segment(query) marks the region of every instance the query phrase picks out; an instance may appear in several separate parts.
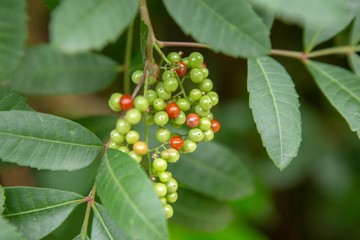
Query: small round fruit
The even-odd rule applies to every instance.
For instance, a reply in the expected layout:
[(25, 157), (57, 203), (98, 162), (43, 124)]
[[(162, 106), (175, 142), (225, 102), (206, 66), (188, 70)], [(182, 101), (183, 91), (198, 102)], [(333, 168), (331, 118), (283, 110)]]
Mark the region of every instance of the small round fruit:
[(173, 178), (171, 178), (166, 184), (167, 189), (167, 193), (172, 193), (176, 192), (178, 188), (178, 184), (176, 180)]
[(189, 57), (188, 57), (191, 68), (194, 68), (201, 67), (203, 63), (204, 59), (202, 55), (198, 52), (194, 52), (190, 54)]
[(141, 141), (136, 141), (138, 142), (134, 143), (133, 147), (133, 151), (138, 155), (142, 156), (148, 153), (149, 149), (148, 150), (148, 146), (145, 142)]
[(148, 109), (149, 105), (149, 102), (147, 98), (143, 96), (136, 96), (134, 100), (134, 104), (135, 108), (142, 112), (144, 112)]
[(130, 151), (128, 154), (132, 159), (138, 163), (140, 163), (142, 159), (142, 156), (137, 154), (133, 151)]
[(179, 160), (180, 156), (179, 152), (175, 149), (173, 148), (171, 148), (167, 150), (169, 155), (169, 158), (167, 160), (168, 162), (173, 163), (177, 162)]
[(195, 68), (190, 71), (190, 78), (192, 82), (197, 83), (201, 83), (204, 79), (204, 78), (203, 74), (201, 70), (197, 68)]
[(210, 97), (213, 104), (213, 106), (217, 105), (218, 101), (219, 103), (219, 98), (217, 93), (213, 91), (211, 91), (206, 94), (206, 95)]
[(152, 165), (153, 169), (157, 171), (157, 172), (161, 172), (166, 170), (167, 168), (167, 161), (161, 158), (157, 158), (153, 161)]
[(176, 78), (167, 78), (164, 82), (163, 86), (166, 92), (175, 92), (178, 88), (179, 84)]
[(112, 149), (116, 149), (120, 146), (118, 144), (112, 141), (111, 141), (108, 143), (108, 147)]
[(172, 174), (171, 173), (167, 171), (162, 171), (164, 172), (160, 172), (158, 175), (160, 181), (164, 183), (168, 182), (172, 177)]
[(173, 123), (180, 126), (183, 125), (186, 121), (186, 114), (182, 111), (180, 111), (180, 114), (174, 119)]
[(191, 153), (195, 151), (197, 147), (197, 144), (193, 141), (189, 139), (186, 139), (184, 142), (184, 144), (181, 150), (184, 152), (182, 153)]
[(201, 91), (205, 92), (209, 92), (211, 91), (213, 87), (213, 83), (212, 80), (208, 79), (204, 79), (198, 86)]
[(141, 70), (138, 70), (134, 71), (131, 77), (131, 79), (133, 83), (138, 84), (140, 81), (143, 75), (143, 71)]
[(114, 111), (118, 111), (117, 112), (122, 110), (121, 106), (120, 105), (120, 100), (122, 96), (122, 94), (120, 93), (113, 93), (110, 97), (108, 103), (109, 107)]
[(169, 102), (166, 108), (166, 113), (168, 114), (169, 118), (174, 119), (179, 116), (181, 110), (180, 109), (178, 105), (174, 102)]
[(120, 132), (116, 129), (115, 129), (111, 131), (110, 136), (111, 140), (117, 144), (120, 144), (124, 142), (125, 140), (125, 138), (123, 134), (119, 133)]
[(202, 117), (206, 117), (210, 112), (209, 108), (208, 110), (203, 109), (200, 105), (201, 104), (199, 104), (195, 106), (195, 111), (198, 115)]
[(169, 141), (171, 134), (170, 130), (166, 128), (160, 128), (156, 130), (155, 135), (156, 139), (161, 143), (165, 143), (165, 142)]
[(171, 92), (167, 92), (164, 87), (164, 83), (162, 82), (160, 82), (157, 84), (155, 89), (158, 96), (158, 97), (163, 99), (166, 100), (170, 99), (171, 95)]
[(211, 128), (211, 120), (206, 117), (201, 117), (200, 119), (200, 123), (198, 127), (203, 131), (205, 131)]
[(179, 136), (173, 136), (172, 138), (171, 136), (170, 142), (170, 146), (175, 149), (178, 150), (180, 150), (183, 146), (184, 142), (182, 138)]
[(151, 89), (147, 91), (147, 97), (149, 104), (153, 104), (154, 101), (157, 97), (157, 93), (153, 90)]
[(154, 110), (159, 111), (165, 110), (166, 106), (165, 100), (161, 98), (156, 98), (153, 102), (153, 104)]
[(119, 133), (124, 135), (129, 132), (131, 128), (131, 124), (126, 120), (122, 118), (121, 118), (119, 119), (118, 119), (116, 124), (116, 128)]
[(182, 60), (179, 65), (176, 69), (176, 73), (177, 73), (179, 77), (185, 76), (187, 72), (187, 69), (185, 64)]
[(129, 151), (128, 147), (125, 146), (121, 146), (117, 148), (118, 150), (125, 153), (129, 153), (130, 149)]
[(134, 125), (138, 124), (141, 120), (142, 116), (141, 112), (137, 109), (135, 108), (131, 108), (133, 109), (128, 110), (125, 115), (124, 118), (126, 120), (131, 124)]
[(204, 134), (203, 131), (198, 128), (194, 128), (189, 130), (188, 135), (189, 139), (197, 143), (197, 142), (201, 142), (204, 138)]
[(162, 80), (165, 81), (166, 79), (175, 77), (175, 73), (173, 71), (169, 70), (165, 70), (162, 75)]
[(137, 142), (138, 140), (139, 142), (140, 136), (138, 132), (134, 130), (130, 130), (126, 135), (125, 138), (127, 143), (129, 144), (133, 144)]
[(207, 78), (209, 74), (209, 70), (205, 67), (201, 67), (200, 70), (202, 71), (204, 78)]
[(220, 122), (214, 119), (212, 120), (211, 121), (211, 129), (212, 129), (214, 133), (216, 133), (220, 130), (221, 126)]
[(153, 187), (157, 195), (157, 196), (161, 197), (165, 197), (167, 193), (167, 186), (163, 183), (159, 182), (155, 182), (157, 183), (154, 183)]
[(203, 110), (204, 108), (205, 112), (206, 110), (210, 110), (211, 109), (213, 105), (210, 97), (205, 95), (206, 96), (202, 96), (199, 101), (199, 104)]
[(159, 199), (161, 203), (162, 206), (165, 206), (167, 204), (167, 200), (166, 197), (160, 197)]
[(202, 98), (202, 94), (201, 90), (194, 88), (196, 89), (192, 89), (189, 94), (189, 96), (192, 100), (196, 101), (200, 100), (201, 96)]
[(168, 204), (167, 204), (163, 206), (165, 217), (168, 219), (172, 217), (174, 212), (172, 206)]
[(175, 203), (177, 201), (178, 197), (178, 196), (177, 192), (173, 192), (175, 193), (170, 193), (166, 194), (166, 198), (167, 202), (171, 203)]
[(169, 119), (168, 114), (164, 111), (161, 111), (157, 112), (154, 116), (154, 123), (157, 125), (162, 127), (163, 126), (167, 124), (165, 123), (167, 123)]
[(189, 58), (187, 57), (183, 58), (182, 57), (182, 62), (183, 62), (188, 70), (190, 67), (190, 65)]
[(120, 104), (121, 108), (127, 111), (128, 110), (132, 108), (133, 106), (133, 101), (132, 97), (128, 94), (124, 94), (120, 99)]
[(214, 133), (212, 129), (207, 129), (209, 130), (204, 131), (204, 137), (203, 141), (207, 142), (211, 141), (214, 137)]
[(200, 123), (200, 116), (198, 114), (194, 113), (191, 113), (187, 115), (186, 120), (186, 125), (191, 128), (197, 127)]
[(181, 98), (176, 101), (178, 102), (176, 102), (180, 109), (180, 110), (185, 112), (189, 110), (191, 106), (191, 105), (190, 101), (185, 98)]
[(175, 63), (179, 62), (181, 58), (179, 54), (176, 52), (170, 52), (167, 57), (167, 58), (171, 63)]
[(168, 160), (170, 157), (170, 151), (169, 153), (168, 149), (164, 149), (166, 150), (161, 151), (160, 155), (162, 156), (160, 157), (166, 160)]

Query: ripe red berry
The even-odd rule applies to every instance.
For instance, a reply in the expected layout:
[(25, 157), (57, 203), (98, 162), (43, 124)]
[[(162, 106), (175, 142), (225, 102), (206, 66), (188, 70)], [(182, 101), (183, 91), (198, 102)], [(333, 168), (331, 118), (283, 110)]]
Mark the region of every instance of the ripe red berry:
[(215, 134), (217, 132), (220, 130), (221, 126), (220, 122), (216, 120), (211, 120), (211, 128)]
[(186, 125), (191, 128), (197, 127), (200, 123), (200, 116), (198, 114), (194, 113), (191, 113), (187, 115), (186, 120)]
[(124, 94), (121, 98), (120, 101), (120, 105), (123, 110), (128, 110), (132, 108), (133, 106), (133, 101), (132, 97), (128, 94)]
[(187, 71), (185, 63), (181, 61), (177, 69), (176, 68), (176, 73), (177, 73), (179, 77), (181, 77), (185, 75), (186, 75)]
[(166, 108), (166, 111), (169, 117), (170, 118), (174, 119), (179, 116), (180, 112), (181, 111), (179, 107), (176, 103), (172, 102), (169, 102)]
[(184, 142), (182, 138), (179, 136), (173, 136), (170, 140), (170, 146), (175, 149), (178, 150), (180, 150), (183, 146)]

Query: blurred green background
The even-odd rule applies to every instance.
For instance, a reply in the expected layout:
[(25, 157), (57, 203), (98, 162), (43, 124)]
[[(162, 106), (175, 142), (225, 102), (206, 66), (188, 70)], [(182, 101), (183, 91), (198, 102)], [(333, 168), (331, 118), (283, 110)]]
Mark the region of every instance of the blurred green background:
[[(285, 58), (275, 58), (285, 66), (295, 82), (296, 89), (300, 96), (303, 132), (303, 139), (298, 155), (286, 170), (281, 172), (276, 168), (268, 157), (256, 130), (248, 104), (248, 94), (246, 88), (246, 62), (242, 59), (235, 59), (204, 49), (196, 49), (203, 54), (210, 72), (210, 77), (214, 82), (221, 101), (221, 106), (217, 107), (215, 114), (222, 123), (222, 131), (216, 136), (216, 140), (229, 146), (241, 157), (253, 176), (256, 186), (253, 194), (242, 199), (228, 203), (234, 211), (233, 222), (221, 231), (203, 233), (170, 223), (171, 240), (240, 240), (244, 239), (255, 240), (269, 239), (280, 240), (316, 239), (321, 240), (360, 239), (360, 144), (356, 134), (352, 133), (346, 123), (330, 105), (309, 76), (300, 62)], [(84, 194), (88, 193), (95, 175), (96, 164), (82, 170), (70, 173), (39, 171), (33, 171), (26, 168), (10, 167), (0, 171), (0, 182), (4, 185), (33, 185), (70, 190)], [(94, 95), (43, 97), (29, 97), (29, 103), (34, 109), (74, 119), (88, 116), (112, 114), (107, 106), (107, 98), (113, 92), (122, 90), (121, 76), (109, 89)], [(184, 35), (167, 14), (161, 1), (149, 1), (149, 8), (155, 33), (159, 40), (170, 41), (194, 41), (189, 37)], [(26, 43), (30, 46), (49, 41), (47, 29), (49, 14), (42, 1), (32, 1), (28, 0), (29, 20), (29, 38)], [(271, 34), (272, 46), (277, 49), (302, 50), (302, 30), (296, 26), (275, 21)], [(47, 239), (69, 239), (79, 231), (84, 209), (78, 208), (66, 222)], [(103, 52), (121, 63), (123, 58), (125, 39), (123, 35), (117, 42), (109, 45)], [(331, 56), (320, 60), (348, 68), (345, 57)], [(139, 20), (136, 18), (133, 54), (138, 54), (139, 49), (138, 31)], [(346, 29), (340, 36), (319, 46), (323, 48), (341, 43), (341, 38), (347, 34)], [(187, 56), (193, 49), (168, 48), (165, 52), (182, 50)], [(95, 126), (100, 129), (112, 124), (111, 120), (104, 118), (103, 126)]]

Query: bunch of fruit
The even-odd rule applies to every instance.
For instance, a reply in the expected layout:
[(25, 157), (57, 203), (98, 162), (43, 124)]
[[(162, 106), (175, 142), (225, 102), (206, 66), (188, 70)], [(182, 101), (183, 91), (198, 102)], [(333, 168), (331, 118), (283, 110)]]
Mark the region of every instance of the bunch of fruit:
[[(214, 138), (214, 134), (220, 130), (220, 122), (214, 119), (211, 109), (219, 102), (218, 94), (213, 91), (213, 82), (208, 78), (209, 72), (200, 53), (194, 52), (187, 57), (182, 58), (182, 53), (171, 52), (160, 67), (154, 63), (155, 72), (138, 70), (132, 74), (132, 81), (136, 84), (144, 83), (144, 96), (138, 95), (133, 99), (129, 94), (113, 93), (108, 102), (111, 109), (118, 112), (123, 112), (116, 124), (116, 128), (111, 131), (108, 147), (128, 153), (137, 163), (141, 163), (142, 159), (147, 156), (150, 162), (149, 167), (150, 178), (153, 182), (154, 189), (162, 203), (167, 219), (173, 215), (173, 209), (170, 203), (174, 203), (178, 197), (177, 191), (178, 183), (172, 176), (171, 172), (167, 170), (168, 164), (177, 162), (182, 154), (190, 153), (195, 151), (198, 143), (210, 141)], [(158, 142), (157, 147), (149, 149), (147, 133), (141, 138), (140, 133), (132, 128), (142, 121), (146, 126), (157, 125), (155, 137)], [(183, 85), (188, 83), (196, 86), (187, 93)], [(177, 129), (185, 126), (187, 134), (177, 134)]]

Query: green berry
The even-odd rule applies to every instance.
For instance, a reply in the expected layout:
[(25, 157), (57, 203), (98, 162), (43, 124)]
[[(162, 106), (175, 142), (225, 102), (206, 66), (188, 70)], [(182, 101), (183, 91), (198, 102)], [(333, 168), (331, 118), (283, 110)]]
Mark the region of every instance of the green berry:
[(149, 105), (149, 102), (147, 98), (143, 96), (136, 96), (134, 100), (134, 104), (135, 108), (142, 112), (144, 112), (148, 109)]
[(211, 80), (207, 78), (208, 79), (204, 79), (201, 83), (200, 82), (198, 86), (201, 91), (205, 92), (209, 92), (211, 91), (213, 87), (213, 83), (212, 80)]
[(164, 84), (163, 86), (166, 92), (175, 92), (177, 89), (179, 85), (177, 79), (175, 78), (166, 78), (168, 79), (164, 80)]
[(175, 63), (179, 62), (181, 58), (179, 54), (176, 52), (170, 52), (167, 57), (167, 58), (171, 63)]
[(187, 112), (190, 109), (191, 105), (190, 101), (185, 98), (181, 98), (176, 101), (178, 102), (176, 102), (179, 107), (181, 111)]
[(167, 200), (166, 197), (160, 197), (159, 199), (163, 207), (164, 206), (167, 204)]
[(125, 140), (125, 139), (124, 135), (120, 133), (117, 129), (115, 129), (111, 131), (110, 136), (111, 140), (117, 144), (120, 144), (124, 142)]
[(167, 193), (172, 193), (176, 192), (178, 188), (178, 184), (176, 180), (173, 178), (171, 178), (171, 180), (170, 178), (166, 184), (167, 189)]
[(203, 141), (207, 142), (211, 141), (214, 137), (214, 133), (212, 129), (207, 129), (209, 130), (204, 131), (204, 137)]
[(164, 111), (161, 111), (157, 112), (154, 116), (154, 123), (157, 125), (162, 127), (162, 126), (166, 125), (167, 121), (168, 123), (169, 118), (166, 112)]
[(211, 91), (206, 94), (206, 95), (210, 97), (213, 104), (213, 106), (217, 105), (218, 101), (219, 103), (219, 98), (217, 93), (213, 91)]
[(116, 124), (116, 128), (119, 133), (124, 135), (130, 131), (131, 127), (131, 124), (126, 120), (121, 118), (119, 119), (118, 119)]
[(134, 108), (133, 108), (129, 110), (128, 110), (125, 115), (124, 118), (126, 120), (131, 124), (134, 125), (138, 124), (141, 120), (142, 115), (140, 111), (138, 109)]
[(204, 79), (204, 78), (203, 74), (201, 70), (197, 68), (195, 68), (190, 71), (190, 78), (192, 82), (197, 83), (201, 83)]
[(202, 109), (206, 111), (206, 110), (210, 110), (212, 107), (213, 106), (212, 101), (210, 97), (205, 95), (206, 96), (202, 96), (199, 101), (199, 105), (200, 105)]
[(149, 104), (153, 104), (153, 102), (157, 97), (157, 93), (153, 90), (151, 89), (147, 91), (147, 97)]
[(133, 144), (137, 142), (138, 140), (139, 142), (140, 136), (138, 132), (134, 130), (130, 130), (126, 135), (125, 138), (127, 143), (129, 144)]
[(205, 67), (201, 67), (200, 70), (202, 71), (204, 78), (207, 78), (209, 74), (209, 70)]
[(157, 196), (161, 197), (165, 197), (167, 193), (167, 187), (164, 183), (156, 182), (158, 183), (154, 183), (153, 187), (157, 195)]
[(138, 84), (140, 81), (143, 75), (143, 71), (141, 70), (138, 70), (134, 71), (131, 77), (131, 79), (133, 83)]
[(201, 117), (200, 120), (200, 124), (197, 126), (203, 131), (205, 131), (211, 128), (211, 120), (206, 117)]
[(141, 156), (137, 154), (133, 151), (129, 151), (131, 152), (128, 152), (128, 154), (135, 162), (140, 163), (142, 159), (142, 156)]
[(167, 161), (161, 158), (158, 158), (153, 161), (152, 166), (155, 171), (160, 172), (165, 171), (167, 168)]
[(188, 135), (189, 139), (195, 142), (199, 142), (203, 140), (204, 138), (204, 134), (202, 130), (198, 128), (193, 128), (189, 130)]
[(186, 139), (184, 142), (184, 144), (181, 150), (182, 150), (183, 153), (191, 153), (195, 151), (197, 147), (197, 144), (193, 141), (189, 139)]
[(125, 153), (129, 153), (129, 151), (128, 147), (124, 146), (121, 146), (117, 148), (118, 150)]
[(199, 103), (198, 105), (195, 106), (195, 112), (201, 117), (206, 117), (210, 112), (210, 110), (206, 110), (201, 107)]
[(189, 58), (187, 57), (183, 58), (182, 57), (182, 62), (183, 62), (188, 70), (190, 67), (190, 65)]
[(189, 61), (191, 68), (196, 68), (200, 67), (203, 63), (204, 59), (202, 55), (198, 52), (194, 52), (190, 54), (188, 58), (189, 58)]
[(162, 75), (162, 80), (164, 81), (169, 78), (173, 78), (175, 77), (175, 73), (173, 71), (169, 70), (165, 70)]
[(196, 89), (192, 89), (189, 94), (189, 96), (193, 101), (197, 101), (202, 97), (202, 93), (201, 90), (194, 88)]
[(160, 111), (165, 110), (165, 109), (167, 105), (165, 102), (165, 100), (161, 98), (156, 98), (153, 102), (153, 106), (156, 111)]
[(168, 182), (172, 177), (172, 174), (171, 173), (167, 171), (162, 171), (164, 172), (160, 172), (158, 178), (159, 176), (159, 180), (164, 183)]
[(122, 96), (122, 94), (120, 93), (113, 93), (110, 97), (110, 98), (108, 102), (109, 107), (114, 111), (121, 111), (122, 109), (120, 105), (120, 100)]
[(110, 141), (108, 145), (109, 148), (114, 149), (116, 149), (120, 146), (118, 144), (112, 141)]
[(159, 98), (161, 98), (165, 100), (167, 100), (171, 98), (171, 92), (168, 92), (165, 90), (163, 82), (159, 82), (156, 86), (156, 92)]
[(161, 143), (165, 143), (165, 142), (169, 141), (170, 137), (171, 137), (171, 133), (169, 129), (165, 128), (160, 128), (156, 130), (155, 135), (156, 139)]
[(163, 206), (165, 217), (168, 219), (172, 217), (174, 212), (173, 211), (173, 207), (172, 209), (171, 205), (167, 204)]
[(178, 197), (178, 196), (177, 192), (172, 192), (174, 193), (170, 193), (166, 194), (166, 198), (167, 202), (171, 203), (175, 203), (177, 201)]
[(173, 120), (173, 124), (174, 123), (177, 125), (183, 125), (186, 121), (186, 115), (182, 110), (179, 115)]
[(167, 150), (169, 155), (169, 158), (167, 160), (168, 162), (173, 163), (177, 162), (179, 160), (180, 156), (179, 152), (175, 149), (173, 148), (171, 148)]

